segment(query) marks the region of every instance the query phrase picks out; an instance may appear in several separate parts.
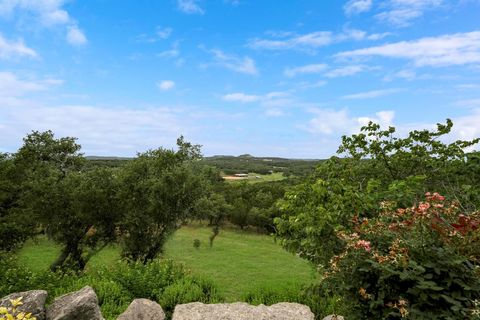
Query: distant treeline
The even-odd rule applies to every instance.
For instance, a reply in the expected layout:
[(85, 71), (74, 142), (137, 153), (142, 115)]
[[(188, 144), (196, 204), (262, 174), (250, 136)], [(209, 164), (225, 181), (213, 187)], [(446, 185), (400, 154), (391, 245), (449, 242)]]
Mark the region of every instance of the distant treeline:
[[(321, 160), (309, 159), (292, 159), (273, 157), (255, 157), (247, 154), (238, 156), (215, 156), (202, 158), (201, 162), (207, 165), (212, 166), (220, 170), (226, 175), (230, 175), (240, 173), (249, 173), (254, 172), (260, 174), (267, 174), (275, 172), (281, 172), (286, 176), (306, 176), (312, 173)], [(133, 158), (113, 157), (101, 157), (91, 156), (87, 158), (90, 166), (94, 167), (98, 166), (103, 167), (120, 167)]]
[(271, 157), (256, 157), (249, 155), (242, 155), (237, 157), (233, 156), (221, 156), (205, 157), (202, 161), (211, 166), (213, 166), (220, 170), (227, 175), (239, 173), (246, 173), (253, 172), (261, 174), (268, 174), (274, 172), (281, 172), (286, 176), (294, 175), (297, 176), (306, 176), (313, 172), (315, 168), (321, 160), (313, 160), (291, 159)]

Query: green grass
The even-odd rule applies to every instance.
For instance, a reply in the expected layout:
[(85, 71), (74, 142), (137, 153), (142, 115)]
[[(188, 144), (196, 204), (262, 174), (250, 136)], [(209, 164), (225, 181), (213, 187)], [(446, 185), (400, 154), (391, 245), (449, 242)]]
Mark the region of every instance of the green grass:
[[(59, 255), (61, 247), (44, 237), (40, 237), (33, 240), (28, 240), (18, 253), (18, 259), (19, 263), (27, 267), (34, 272), (40, 272), (48, 269), (50, 265)], [(86, 269), (94, 269), (97, 267), (105, 265), (110, 266), (114, 264), (119, 258), (120, 251), (118, 247), (112, 246), (108, 246), (91, 258), (87, 265)]]
[[(222, 295), (229, 301), (238, 301), (246, 294), (253, 291), (264, 290), (283, 292), (298, 289), (302, 286), (312, 283), (316, 278), (316, 274), (313, 268), (305, 261), (284, 251), (279, 245), (275, 244), (272, 237), (258, 234), (233, 230), (222, 230), (215, 240), (211, 249), (208, 240), (211, 230), (205, 227), (183, 227), (175, 233), (171, 239), (167, 242), (165, 250), (165, 257), (184, 263), (193, 273), (209, 278), (214, 281)], [(40, 238), (27, 242), (18, 254), (19, 262), (35, 272), (46, 270), (60, 252), (60, 247), (45, 238)], [(102, 265), (114, 265), (119, 258), (119, 247), (110, 246), (101, 251), (89, 261), (86, 268), (91, 270)], [(200, 239), (201, 247), (197, 250), (193, 246), (193, 239)]]
[[(253, 291), (266, 289), (276, 291), (294, 290), (304, 285), (312, 283), (316, 277), (314, 269), (305, 261), (284, 251), (278, 244), (274, 243), (273, 238), (269, 236), (237, 231), (222, 230), (215, 240), (212, 248), (209, 247), (210, 228), (182, 227), (166, 245), (165, 255), (177, 261), (181, 261), (195, 273), (205, 276), (214, 280), (222, 294), (230, 301), (238, 300), (245, 294)], [(201, 243), (199, 250), (193, 247), (193, 239), (199, 239)]]

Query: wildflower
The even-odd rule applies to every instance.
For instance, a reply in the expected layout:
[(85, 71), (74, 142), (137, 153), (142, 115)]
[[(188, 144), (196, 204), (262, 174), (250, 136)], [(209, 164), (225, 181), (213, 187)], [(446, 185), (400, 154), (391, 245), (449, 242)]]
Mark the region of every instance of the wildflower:
[(355, 248), (360, 249), (358, 248), (362, 248), (366, 251), (369, 252), (371, 251), (370, 242), (365, 240), (358, 240), (355, 245)]

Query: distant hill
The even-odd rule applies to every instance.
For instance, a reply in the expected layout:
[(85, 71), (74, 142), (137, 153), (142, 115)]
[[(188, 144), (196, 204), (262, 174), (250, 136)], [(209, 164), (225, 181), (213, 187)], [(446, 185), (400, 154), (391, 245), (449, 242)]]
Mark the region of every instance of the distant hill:
[[(287, 176), (293, 175), (298, 176), (304, 176), (313, 172), (315, 168), (321, 160), (315, 159), (292, 159), (276, 157), (257, 157), (247, 154), (237, 156), (219, 155), (204, 157), (201, 161), (207, 165), (213, 166), (217, 168), (227, 175), (242, 173), (252, 173), (267, 174), (275, 172), (280, 172)], [(128, 157), (104, 156), (85, 156), (91, 166), (98, 166), (117, 167), (134, 158)]]
[(221, 170), (227, 175), (242, 173), (249, 173), (253, 172), (261, 174), (268, 174), (274, 172), (281, 172), (287, 176), (291, 175), (302, 176), (307, 175), (312, 172), (321, 160), (315, 159), (292, 159), (276, 157), (257, 157), (247, 154), (237, 156), (218, 155), (209, 157), (205, 157), (202, 161), (206, 164), (216, 167)]

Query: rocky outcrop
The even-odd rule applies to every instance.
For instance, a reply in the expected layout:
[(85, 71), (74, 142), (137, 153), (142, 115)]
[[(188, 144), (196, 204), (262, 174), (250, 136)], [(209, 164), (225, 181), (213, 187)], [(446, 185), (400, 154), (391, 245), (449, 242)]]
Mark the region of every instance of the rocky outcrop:
[[(176, 306), (171, 320), (314, 320), (314, 315), (308, 306), (295, 303), (280, 303), (269, 306), (262, 305), (256, 306), (243, 303), (206, 304), (195, 302)], [(30, 312), (39, 320), (104, 320), (101, 313), (96, 294), (91, 287), (87, 286), (78, 291), (64, 295), (55, 299), (53, 303), (45, 310), (45, 304), (47, 297), (47, 291), (39, 290), (15, 293), (0, 299), (0, 307), (11, 307), (10, 301), (22, 297), (22, 304), (17, 308), (18, 312)], [(165, 320), (165, 314), (161, 306), (156, 302), (145, 299), (135, 299), (117, 320)], [(344, 320), (344, 317), (336, 315), (329, 315), (322, 320)]]
[(246, 303), (214, 304), (205, 304), (196, 302), (176, 306), (172, 320), (313, 320), (314, 316), (309, 307), (300, 304), (292, 303), (280, 303), (270, 306), (261, 305), (257, 306), (253, 306)]
[(22, 304), (16, 309), (21, 312), (32, 313), (32, 316), (36, 317), (37, 320), (45, 320), (45, 304), (47, 297), (47, 291), (41, 290), (33, 290), (30, 291), (15, 293), (9, 295), (5, 297), (0, 300), (0, 307), (11, 307), (10, 301), (22, 297)]
[(98, 303), (97, 297), (94, 291), (91, 287), (87, 286), (78, 291), (64, 295), (55, 299), (53, 303), (48, 307), (46, 312), (47, 320), (103, 320)]
[(129, 306), (126, 311), (117, 318), (117, 320), (164, 320), (165, 316), (164, 312), (161, 306), (157, 303), (147, 299), (135, 299)]

